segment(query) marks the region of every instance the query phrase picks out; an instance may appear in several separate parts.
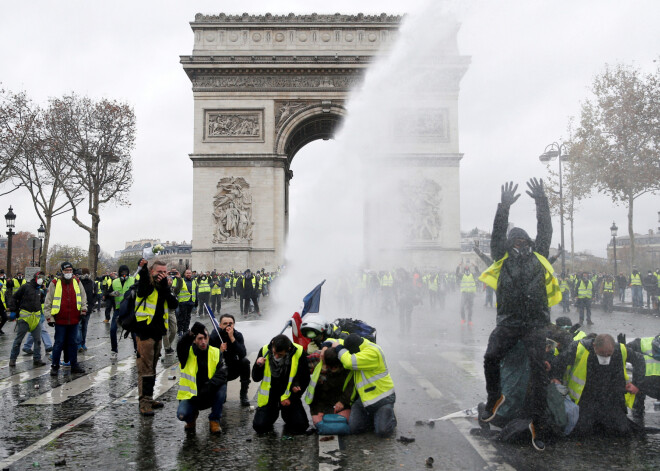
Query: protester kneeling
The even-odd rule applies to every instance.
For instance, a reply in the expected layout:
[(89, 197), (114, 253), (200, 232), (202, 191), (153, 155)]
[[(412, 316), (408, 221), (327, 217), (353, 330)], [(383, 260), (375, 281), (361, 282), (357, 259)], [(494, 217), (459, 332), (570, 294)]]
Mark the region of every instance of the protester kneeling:
[[(336, 348), (325, 349), (318, 356), (319, 361), (313, 369), (312, 376), (304, 397), (306, 402), (309, 406), (313, 424), (320, 435), (333, 434), (343, 435), (350, 433), (349, 422), (351, 398), (354, 391), (353, 375), (351, 371), (344, 369), (338, 358)], [(311, 369), (312, 359), (317, 355), (311, 354), (309, 360)]]
[(196, 322), (188, 333), (177, 343), (177, 353), (181, 368), (180, 382), (177, 397), (179, 404), (176, 417), (181, 421), (186, 422), (185, 429), (191, 431), (195, 431), (196, 421), (200, 410), (211, 408), (209, 416), (209, 425), (211, 433), (221, 433), (220, 421), (226, 396), (227, 371), (221, 359), (220, 349), (209, 345), (209, 337), (208, 332), (202, 323)]
[(272, 339), (270, 343), (261, 348), (252, 370), (252, 380), (261, 382), (258, 392), (258, 405), (253, 422), (253, 428), (258, 433), (264, 433), (270, 430), (281, 412), (288, 433), (303, 433), (307, 430), (308, 424), (307, 416), (301, 401), (302, 392), (307, 388), (310, 378), (306, 354), (302, 346), (294, 343), (284, 335), (278, 335)]

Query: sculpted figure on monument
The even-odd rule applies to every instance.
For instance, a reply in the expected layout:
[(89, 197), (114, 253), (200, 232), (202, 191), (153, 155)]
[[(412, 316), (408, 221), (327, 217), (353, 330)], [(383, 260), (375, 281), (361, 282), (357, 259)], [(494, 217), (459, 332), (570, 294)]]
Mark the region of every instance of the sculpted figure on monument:
[(215, 226), (213, 243), (239, 243), (251, 240), (254, 222), (252, 220), (252, 199), (248, 184), (243, 177), (225, 177), (218, 182), (216, 194), (214, 198), (214, 212)]
[(407, 227), (407, 238), (412, 241), (435, 241), (439, 239), (441, 228), (441, 219), (440, 215), (442, 198), (441, 195), (441, 186), (435, 181), (429, 179), (425, 179), (420, 181), (402, 183), (402, 203), (403, 201), (402, 213), (407, 220), (405, 227)]
[(208, 132), (208, 137), (214, 137), (237, 136), (255, 136), (259, 135), (260, 128), (259, 123), (259, 118), (255, 115), (217, 113), (209, 115)]

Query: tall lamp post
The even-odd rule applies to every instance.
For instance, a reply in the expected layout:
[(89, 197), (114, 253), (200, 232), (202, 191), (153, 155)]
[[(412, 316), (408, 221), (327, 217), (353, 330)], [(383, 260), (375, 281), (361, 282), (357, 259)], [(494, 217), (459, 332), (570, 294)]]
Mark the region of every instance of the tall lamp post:
[(12, 247), (12, 238), (15, 233), (13, 229), (15, 226), (15, 222), (16, 216), (11, 206), (10, 207), (8, 212), (5, 216), (6, 223), (8, 228), (7, 234), (8, 238), (7, 265), (7, 277), (11, 276), (11, 269)]
[(43, 241), (45, 237), (45, 233), (46, 231), (42, 223), (39, 228), (38, 231), (38, 237), (40, 241), (39, 254), (39, 260), (40, 268), (45, 271), (45, 267), (41, 267), (41, 260), (43, 244)]
[(567, 152), (567, 143), (560, 143), (554, 142), (546, 146), (543, 154), (538, 157), (540, 161), (545, 163), (558, 159), (559, 175), (559, 188), (560, 210), (560, 220), (561, 242), (562, 251), (561, 256), (561, 263), (562, 275), (566, 275), (565, 264), (565, 251), (564, 228), (564, 217), (563, 194), (562, 161), (569, 160), (570, 156)]
[(617, 274), (617, 266), (616, 245), (616, 239), (618, 228), (615, 222), (614, 221), (610, 229), (613, 240), (613, 246), (614, 268), (614, 276), (616, 280)]

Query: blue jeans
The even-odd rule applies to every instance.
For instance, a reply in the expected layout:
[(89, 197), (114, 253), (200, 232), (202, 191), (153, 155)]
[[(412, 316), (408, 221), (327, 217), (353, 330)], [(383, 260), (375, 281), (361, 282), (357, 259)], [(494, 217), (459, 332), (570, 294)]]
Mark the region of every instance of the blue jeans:
[(78, 347), (86, 345), (86, 338), (88, 325), (89, 321), (89, 316), (92, 310), (89, 310), (87, 315), (81, 316), (80, 321), (78, 325), (77, 342)]
[[(13, 343), (10, 355), (10, 360), (15, 360), (19, 354), (21, 344), (25, 336), (29, 331), (29, 326), (27, 322), (20, 319), (16, 321), (16, 336)], [(36, 338), (34, 343), (33, 358), (34, 361), (39, 361), (41, 358), (41, 323), (39, 323), (33, 331)]]
[(118, 344), (117, 337), (118, 323), (117, 321), (119, 313), (118, 310), (114, 310), (112, 316), (110, 328), (111, 352), (118, 352)]
[(386, 437), (392, 434), (397, 424), (397, 421), (394, 412), (394, 408), (395, 396), (393, 395), (383, 399), (377, 403), (365, 408), (359, 398), (351, 407), (351, 412), (349, 420), (349, 425), (351, 434), (358, 434), (373, 429), (376, 434), (381, 437)]
[[(44, 321), (45, 323), (45, 318), (42, 314), (40, 322), (41, 332), (41, 340), (46, 350), (52, 349), (53, 345), (52, 341), (48, 332), (45, 328)], [(28, 333), (26, 341), (23, 346), (23, 350), (26, 351), (31, 350), (34, 342), (33, 338), (32, 333)]]
[(55, 340), (52, 353), (52, 368), (59, 369), (62, 351), (66, 348), (68, 355), (68, 359), (72, 368), (78, 366), (77, 355), (77, 344), (78, 324), (70, 325), (61, 325), (55, 324)]
[(632, 286), (632, 295), (633, 307), (643, 307), (643, 291), (642, 286)]
[(199, 410), (211, 408), (211, 412), (208, 416), (209, 420), (218, 421), (221, 419), (222, 415), (223, 406), (226, 399), (226, 391), (227, 387), (224, 383), (213, 396), (201, 397), (197, 397), (197, 396), (187, 400), (180, 400), (177, 412), (177, 417), (180, 421), (189, 422), (194, 421)]

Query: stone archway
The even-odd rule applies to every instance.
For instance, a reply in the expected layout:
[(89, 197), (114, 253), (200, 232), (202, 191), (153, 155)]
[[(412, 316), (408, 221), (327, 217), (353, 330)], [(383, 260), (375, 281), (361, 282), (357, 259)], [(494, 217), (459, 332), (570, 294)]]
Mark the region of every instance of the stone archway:
[[(194, 150), (189, 156), (193, 163), (193, 228), (192, 251), (193, 265), (198, 271), (216, 268), (273, 268), (282, 263), (288, 220), (288, 184), (291, 177), (290, 164), (293, 157), (304, 145), (314, 140), (332, 138), (346, 112), (344, 104), (351, 90), (360, 84), (365, 70), (375, 58), (388, 52), (396, 38), (401, 17), (382, 14), (377, 16), (355, 15), (224, 15), (197, 15), (191, 25), (194, 35), (194, 47), (191, 55), (181, 56), (180, 61), (192, 84), (194, 103)], [(455, 188), (458, 184), (458, 138), (453, 136), (449, 145), (449, 120), (455, 123), (458, 83), (468, 64), (456, 51), (449, 67), (447, 116), (442, 117), (447, 126), (440, 130), (444, 150), (433, 156), (432, 166), (455, 167)], [(426, 165), (427, 159), (411, 156)], [(458, 239), (449, 243), (458, 249)]]

